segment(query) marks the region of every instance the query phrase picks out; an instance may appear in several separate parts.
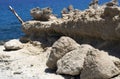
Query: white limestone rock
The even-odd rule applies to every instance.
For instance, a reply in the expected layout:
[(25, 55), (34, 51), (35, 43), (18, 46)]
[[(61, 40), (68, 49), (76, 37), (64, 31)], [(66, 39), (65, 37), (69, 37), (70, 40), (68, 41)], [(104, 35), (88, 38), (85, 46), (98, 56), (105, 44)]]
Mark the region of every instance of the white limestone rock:
[(17, 50), (23, 48), (23, 44), (18, 40), (16, 39), (12, 39), (14, 40), (11, 40), (5, 43), (4, 46), (6, 50)]

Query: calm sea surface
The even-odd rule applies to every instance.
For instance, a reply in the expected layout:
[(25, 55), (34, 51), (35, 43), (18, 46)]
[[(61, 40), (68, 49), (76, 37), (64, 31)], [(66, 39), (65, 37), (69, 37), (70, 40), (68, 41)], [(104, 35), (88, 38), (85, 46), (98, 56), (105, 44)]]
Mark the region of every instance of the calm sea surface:
[[(75, 6), (73, 7), (77, 9), (84, 10), (86, 8), (88, 8), (88, 5), (91, 0), (0, 0), (0, 40), (7, 40), (15, 38), (18, 38), (22, 36), (23, 35), (25, 34), (21, 31), (21, 26), (19, 22), (13, 14), (9, 11), (8, 6), (9, 5), (11, 5), (22, 18), (25, 21), (31, 20), (33, 18), (30, 15), (30, 9), (36, 7), (44, 8), (45, 7), (51, 7), (53, 9), (53, 13), (58, 15), (59, 17), (60, 15), (61, 10), (65, 7), (69, 7), (67, 6), (71, 5)], [(109, 0), (100, 0), (100, 4), (104, 2), (111, 1)]]

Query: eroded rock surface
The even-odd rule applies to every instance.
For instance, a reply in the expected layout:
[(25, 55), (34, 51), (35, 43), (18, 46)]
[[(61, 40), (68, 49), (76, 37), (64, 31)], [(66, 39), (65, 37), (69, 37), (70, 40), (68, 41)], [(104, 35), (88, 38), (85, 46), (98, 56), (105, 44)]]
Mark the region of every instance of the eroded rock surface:
[(48, 7), (46, 8), (42, 8), (42, 9), (38, 7), (36, 8), (31, 9), (30, 13), (34, 20), (45, 21), (50, 21), (48, 20), (55, 18), (53, 19), (57, 18), (52, 14), (52, 9)]
[[(75, 37), (78, 38), (82, 36), (87, 36), (91, 37), (100, 38), (106, 40), (119, 40), (120, 38), (119, 24), (120, 18), (120, 7), (116, 6), (108, 6), (102, 5), (104, 6), (98, 6), (100, 7), (96, 9), (90, 8), (83, 11), (75, 10), (72, 11), (72, 12), (64, 14), (65, 15), (61, 18), (57, 18), (57, 19), (45, 22), (37, 21), (30, 21), (23, 23), (22, 28), (23, 26), (23, 30), (27, 35), (29, 31), (29, 35), (33, 35), (34, 36), (36, 34), (40, 36), (40, 33), (43, 32), (47, 32), (49, 34), (53, 34), (58, 33), (60, 35), (66, 35), (71, 37)], [(36, 32), (33, 34), (34, 31), (38, 31)], [(28, 29), (29, 27), (29, 30)]]

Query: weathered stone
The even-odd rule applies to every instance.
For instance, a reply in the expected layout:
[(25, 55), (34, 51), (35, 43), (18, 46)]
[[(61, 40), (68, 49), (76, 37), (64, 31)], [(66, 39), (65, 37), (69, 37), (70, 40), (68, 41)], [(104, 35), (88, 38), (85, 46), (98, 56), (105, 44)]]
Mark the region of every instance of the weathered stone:
[(22, 48), (23, 46), (23, 45), (19, 40), (15, 39), (14, 39), (12, 40), (11, 40), (5, 43), (4, 46), (6, 50), (17, 50)]
[(120, 59), (116, 57), (112, 56), (110, 56), (110, 58), (119, 69), (120, 71)]
[(110, 58), (107, 52), (96, 50), (90, 50), (88, 53), (86, 59), (85, 57), (84, 67), (82, 71), (80, 76), (81, 78), (82, 79), (108, 79), (113, 77), (119, 74), (120, 72), (120, 71), (115, 65)]
[(41, 9), (41, 8), (38, 7), (36, 8), (31, 9), (30, 13), (33, 18), (33, 19), (43, 21), (50, 21), (48, 20), (54, 17), (55, 19), (55, 16), (53, 16), (52, 11), (52, 9), (48, 7), (46, 8)]
[(68, 37), (63, 37), (65, 36), (62, 37), (57, 41), (53, 44), (51, 52), (48, 60), (46, 64), (47, 64), (48, 67), (52, 69), (56, 68), (57, 64), (56, 66), (57, 61), (67, 53), (78, 48), (80, 45), (78, 44), (72, 39)]
[(83, 68), (84, 63), (84, 59), (86, 56), (87, 52), (91, 49), (93, 49), (93, 47), (89, 45), (82, 45), (77, 49), (72, 51), (63, 56), (59, 61), (58, 59), (57, 65), (57, 69), (58, 67), (57, 72), (57, 73), (62, 74), (77, 75), (79, 75), (81, 71)]

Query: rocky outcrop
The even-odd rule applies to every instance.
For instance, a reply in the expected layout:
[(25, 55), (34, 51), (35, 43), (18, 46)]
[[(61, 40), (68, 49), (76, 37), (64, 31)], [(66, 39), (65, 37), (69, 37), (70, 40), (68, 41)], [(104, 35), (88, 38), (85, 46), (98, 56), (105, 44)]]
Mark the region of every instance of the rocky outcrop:
[(88, 45), (81, 45), (79, 48), (70, 52), (69, 52), (62, 57), (62, 58), (58, 60), (57, 64), (57, 68), (58, 68), (56, 72), (60, 74), (77, 75), (79, 75), (83, 68), (84, 63), (84, 59), (86, 56), (87, 52), (91, 49), (92, 49), (94, 48)]
[[(30, 12), (31, 16), (33, 17), (33, 21), (22, 22), (22, 27), (23, 31), (26, 35), (19, 40), (12, 40), (5, 43), (4, 46), (0, 46), (0, 70), (1, 78), (6, 77), (6, 79), (10, 79), (9, 78), (13, 79), (18, 77), (27, 79), (31, 78), (36, 79), (34, 78), (45, 79), (120, 79), (120, 59), (114, 56), (110, 55), (109, 56), (110, 52), (119, 56), (120, 48), (120, 8), (118, 5), (118, 1), (116, 0), (112, 0), (112, 1), (100, 6), (98, 4), (98, 0), (93, 0), (90, 4), (88, 9), (82, 11), (75, 9), (71, 5), (67, 8), (64, 8), (62, 12), (62, 18), (56, 18), (56, 16), (52, 14), (52, 12), (51, 8), (33, 8)], [(47, 43), (49, 40), (52, 46), (50, 48), (49, 45), (45, 46), (43, 42)], [(103, 50), (105, 51), (100, 50), (103, 48), (109, 50), (107, 51)], [(6, 50), (13, 50), (15, 51), (4, 51), (4, 47), (5, 49)], [(24, 44), (23, 45), (20, 41), (24, 42)], [(54, 73), (52, 72), (56, 72), (56, 74)], [(80, 44), (77, 43), (79, 42)], [(6, 55), (1, 55), (4, 54)]]
[[(58, 39), (52, 46), (48, 60), (46, 64), (50, 69), (57, 69), (56, 73), (60, 74), (75, 75), (73, 76), (80, 75), (80, 79), (119, 79), (120, 71), (120, 63), (119, 58), (109, 56), (109, 54), (107, 54), (111, 52), (113, 53), (120, 52), (118, 51), (120, 44), (119, 46), (120, 34), (120, 7), (118, 7), (116, 3), (112, 2), (110, 2), (101, 6), (98, 5), (98, 0), (93, 0), (92, 4), (90, 4), (89, 9), (83, 10), (85, 11), (80, 11), (76, 9), (73, 9), (73, 7), (69, 6), (69, 8), (63, 10), (62, 13), (62, 18), (58, 18), (50, 20), (49, 20), (48, 16), (46, 20), (40, 20), (41, 18), (40, 16), (39, 21), (33, 20), (35, 21), (28, 21), (23, 23), (22, 26), (23, 31), (30, 39), (31, 41), (34, 37), (34, 40), (40, 39), (44, 37), (47, 38), (52, 37), (57, 38), (55, 37), (60, 37), (62, 38)], [(78, 39), (87, 38), (85, 37), (89, 38), (87, 42), (92, 45), (95, 44), (97, 48), (102, 49), (100, 48), (108, 49), (108, 52), (107, 52), (99, 50), (90, 46), (84, 46), (80, 43), (85, 43)], [(80, 44), (80, 45), (70, 38), (69, 37), (71, 37), (75, 39), (75, 40), (79, 40)], [(109, 50), (110, 45), (113, 45), (116, 44), (116, 46), (112, 48), (113, 50)], [(68, 37), (63, 37), (60, 36), (70, 36)], [(90, 39), (92, 38), (92, 44)], [(113, 52), (114, 49), (117, 52)], [(98, 40), (94, 40), (97, 39), (99, 39)]]
[(4, 44), (5, 50), (17, 50), (23, 48), (23, 44), (18, 40), (16, 39), (12, 39), (14, 40), (11, 40), (7, 42)]
[(108, 6), (104, 5), (102, 6), (98, 6), (100, 7), (96, 9), (90, 8), (83, 11), (75, 10), (74, 10), (71, 12), (63, 14), (63, 18), (59, 18), (54, 20), (46, 21), (48, 22), (34, 21), (29, 21), (22, 24), (23, 31), (24, 31), (27, 36), (28, 34), (32, 36), (37, 35), (40, 37), (42, 31), (42, 33), (47, 33), (53, 35), (57, 34), (60, 35), (66, 35), (72, 37), (80, 38), (81, 37), (87, 37), (100, 38), (104, 40), (119, 40), (120, 38), (120, 23), (119, 25), (120, 17), (120, 7), (116, 6)]
[(49, 58), (47, 62), (47, 66), (52, 69), (55, 69), (57, 66), (57, 61), (61, 58), (67, 53), (78, 48), (80, 45), (78, 44), (72, 39), (68, 37), (61, 37), (60, 39), (53, 44), (51, 52)]

